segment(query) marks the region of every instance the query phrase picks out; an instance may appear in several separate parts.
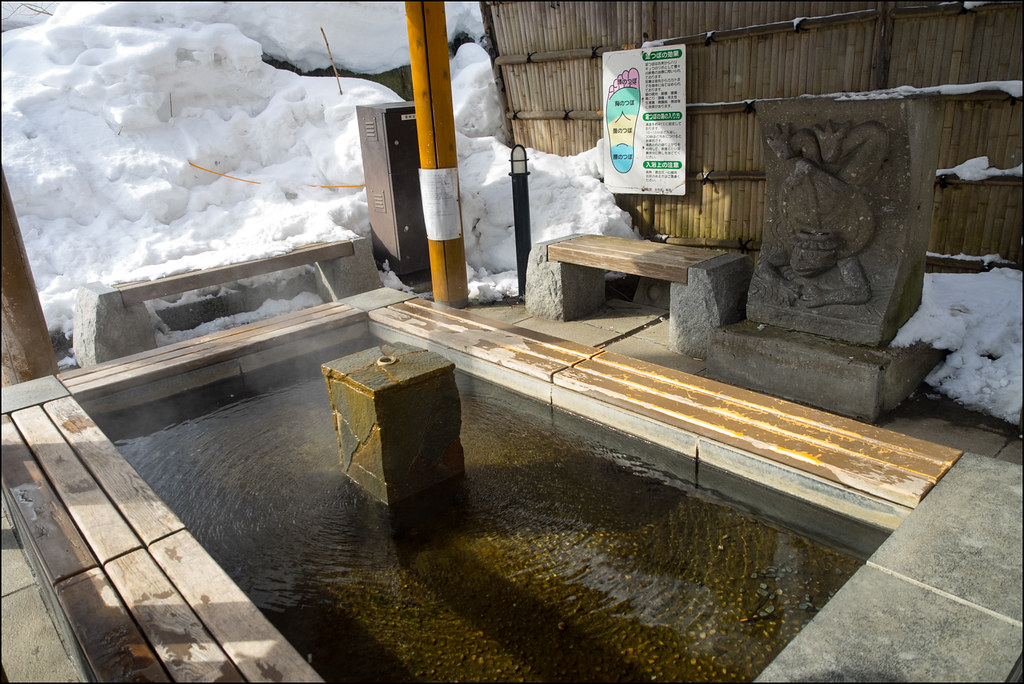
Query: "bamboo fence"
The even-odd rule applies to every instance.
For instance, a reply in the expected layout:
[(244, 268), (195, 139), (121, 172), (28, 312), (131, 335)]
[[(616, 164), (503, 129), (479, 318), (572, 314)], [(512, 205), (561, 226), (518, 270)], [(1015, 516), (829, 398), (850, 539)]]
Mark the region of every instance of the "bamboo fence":
[[(550, 154), (573, 155), (592, 149), (602, 136), (601, 56), (607, 51), (636, 48), (646, 41), (687, 45), (687, 192), (686, 196), (616, 195), (618, 202), (645, 236), (663, 235), (673, 242), (755, 253), (759, 247), (765, 215), (763, 149), (756, 116), (757, 100), (848, 92), (867, 92), (905, 86), (919, 88), (974, 83), (962, 94), (935, 94), (946, 101), (938, 168), (947, 170), (975, 157), (988, 156), (990, 166), (1008, 170), (1022, 163), (1022, 106), (998, 82), (1022, 80), (1022, 1), (967, 4), (960, 2), (502, 2), (487, 0), (480, 3), (491, 46), (495, 75), (505, 99), (508, 131), (515, 142)], [(1022, 184), (1019, 175), (969, 182), (950, 176), (937, 178), (929, 252), (940, 255), (998, 255), (1004, 260), (1022, 265)], [(976, 270), (981, 264), (933, 257), (934, 270)]]

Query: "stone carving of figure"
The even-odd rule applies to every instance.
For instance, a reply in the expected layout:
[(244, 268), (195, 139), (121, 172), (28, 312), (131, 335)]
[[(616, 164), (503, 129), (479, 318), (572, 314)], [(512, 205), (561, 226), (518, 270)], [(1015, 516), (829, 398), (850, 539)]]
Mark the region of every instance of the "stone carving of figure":
[(871, 300), (871, 288), (857, 255), (872, 239), (875, 229), (875, 217), (863, 187), (875, 177), (888, 152), (888, 135), (881, 123), (870, 121), (856, 125), (836, 124), (830, 120), (825, 124), (793, 131), (791, 125), (778, 125), (774, 134), (767, 138), (768, 145), (785, 165), (779, 212), (782, 224), (776, 227), (780, 240), (773, 249), (762, 252), (752, 287), (768, 290), (778, 304), (811, 309), (834, 304), (859, 305)]

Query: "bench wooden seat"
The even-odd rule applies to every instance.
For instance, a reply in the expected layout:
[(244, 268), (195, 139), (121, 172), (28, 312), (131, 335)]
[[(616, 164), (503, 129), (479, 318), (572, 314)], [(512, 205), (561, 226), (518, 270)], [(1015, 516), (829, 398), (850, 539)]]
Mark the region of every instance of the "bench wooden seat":
[(147, 396), (158, 397), (171, 393), (162, 383), (172, 383), (182, 389), (241, 375), (252, 370), (318, 350), (338, 345), (367, 334), (367, 316), (365, 312), (337, 302), (332, 302), (158, 348), (99, 364), (60, 373), (58, 377), (79, 400), (89, 401), (132, 390), (131, 401), (143, 401)]
[(739, 456), (755, 463), (770, 463), (832, 488), (837, 493), (832, 499), (838, 507), (848, 491), (874, 502), (893, 504), (871, 522), (890, 527), (913, 509), (963, 452), (807, 407), (585, 345), (580, 345), (460, 310), (418, 299), (370, 312), (373, 334), (427, 347), (451, 357), (460, 369), (491, 381), (496, 367), (507, 371), (500, 381), (507, 387), (583, 416), (599, 416), (604, 422), (708, 464), (722, 467), (722, 458)]
[(745, 319), (746, 293), (753, 270), (752, 261), (748, 256), (720, 251), (642, 240), (635, 240), (604, 235), (576, 235), (536, 244), (532, 248), (526, 275), (525, 301), (527, 310), (532, 316), (565, 321), (576, 320), (596, 310), (605, 302), (605, 271), (615, 271), (667, 282), (669, 291), (669, 347), (674, 351), (698, 358), (707, 358), (710, 330)]
[(726, 252), (641, 240), (636, 240), (600, 235), (580, 235), (567, 240), (552, 243), (547, 246), (547, 256), (548, 260), (602, 269), (684, 284), (688, 283), (688, 272), (691, 267), (727, 253)]
[(322, 681), (188, 532), (182, 523), (118, 452), (72, 396), (64, 396), (38, 404), (16, 408), (3, 415), (3, 496), (28, 554), (44, 581), (44, 597), (61, 621), (89, 679), (99, 681)]

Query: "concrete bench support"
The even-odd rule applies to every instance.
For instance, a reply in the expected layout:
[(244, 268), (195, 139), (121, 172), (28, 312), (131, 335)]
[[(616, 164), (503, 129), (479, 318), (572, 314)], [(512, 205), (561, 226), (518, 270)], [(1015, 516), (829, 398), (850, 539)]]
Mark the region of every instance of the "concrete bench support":
[[(154, 324), (158, 323), (144, 302), (204, 288), (217, 286), (309, 264), (315, 265), (315, 274), (301, 283), (302, 290), (315, 290), (328, 303), (381, 287), (380, 280), (372, 254), (372, 245), (368, 238), (306, 246), (283, 255), (171, 276), (153, 281), (123, 284), (112, 287), (99, 283), (90, 283), (80, 288), (76, 296), (74, 342), (76, 360), (82, 368), (155, 348)], [(264, 293), (260, 300), (250, 302), (255, 296), (219, 297), (204, 307), (176, 306), (176, 317), (196, 326), (212, 318), (202, 311), (215, 312), (213, 318), (249, 310), (259, 306), (268, 296)]]
[(144, 303), (125, 305), (120, 290), (94, 281), (80, 288), (76, 294), (74, 326), (74, 346), (77, 363), (82, 367), (156, 348), (154, 322)]
[(698, 358), (708, 358), (711, 329), (745, 320), (746, 294), (753, 270), (751, 259), (744, 255), (728, 253), (688, 268), (687, 284), (671, 282), (670, 294), (669, 345), (676, 351)]
[(575, 320), (598, 309), (605, 302), (605, 272), (610, 270), (665, 280), (671, 283), (670, 306), (670, 347), (676, 351), (699, 359), (707, 357), (711, 329), (744, 320), (746, 295), (753, 268), (749, 256), (653, 242), (629, 240), (606, 236), (588, 235), (563, 238), (536, 244), (532, 249), (527, 271), (526, 309), (533, 316), (563, 321)]
[(605, 279), (604, 270), (548, 259), (548, 245), (560, 242), (568, 238), (561, 238), (536, 244), (532, 248), (528, 264), (525, 303), (527, 311), (534, 316), (563, 321), (575, 320), (599, 308), (605, 300)]

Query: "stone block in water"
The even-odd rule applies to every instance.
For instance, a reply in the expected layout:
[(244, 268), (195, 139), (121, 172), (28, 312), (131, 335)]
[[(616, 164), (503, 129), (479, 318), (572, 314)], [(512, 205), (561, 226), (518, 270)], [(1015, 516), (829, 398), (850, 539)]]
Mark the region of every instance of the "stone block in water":
[(833, 96), (758, 101), (757, 112), (763, 137), (766, 175), (766, 217), (761, 250), (748, 294), (747, 315), (749, 320), (847, 342), (878, 347), (887, 344), (920, 305), (927, 245), (930, 233), (942, 106), (937, 98), (840, 99)]
[(451, 482), (464, 475), (464, 461), (461, 440), (461, 404), (452, 362), (439, 354), (401, 343), (379, 345), (326, 363), (322, 366), (332, 407), (342, 466), (347, 475), (377, 499), (389, 505)]

